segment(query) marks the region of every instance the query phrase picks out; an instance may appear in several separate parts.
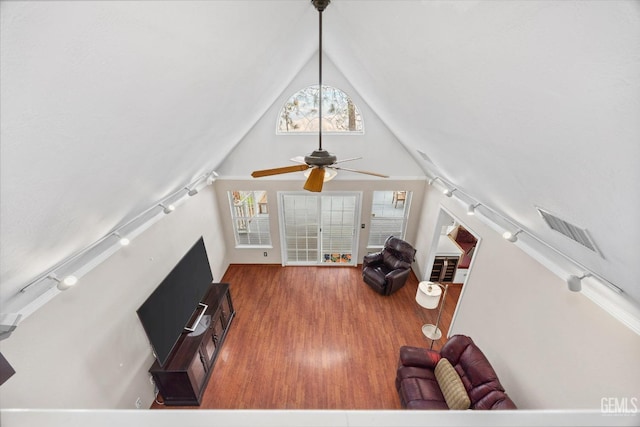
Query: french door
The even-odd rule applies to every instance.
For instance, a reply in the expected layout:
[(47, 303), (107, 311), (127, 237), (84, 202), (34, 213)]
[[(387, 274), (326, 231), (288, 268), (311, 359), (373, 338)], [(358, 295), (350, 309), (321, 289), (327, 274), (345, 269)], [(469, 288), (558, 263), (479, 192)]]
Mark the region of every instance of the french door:
[(360, 206), (361, 194), (357, 192), (327, 192), (320, 194), (310, 194), (306, 192), (279, 192), (282, 252), (283, 265), (348, 265), (355, 266), (357, 262), (357, 248), (359, 229)]

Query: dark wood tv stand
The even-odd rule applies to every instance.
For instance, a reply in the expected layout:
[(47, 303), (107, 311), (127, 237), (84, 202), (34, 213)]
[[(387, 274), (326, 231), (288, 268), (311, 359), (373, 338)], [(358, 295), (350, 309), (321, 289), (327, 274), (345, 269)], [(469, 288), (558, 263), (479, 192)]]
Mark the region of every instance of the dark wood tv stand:
[(228, 329), (235, 314), (229, 290), (229, 283), (212, 283), (202, 303), (208, 306), (200, 321), (193, 332), (185, 332), (179, 339), (164, 366), (161, 367), (157, 360), (149, 370), (163, 400), (165, 405), (187, 405), (191, 406), (200, 405), (202, 396), (210, 377), (212, 369), (220, 349), (226, 337)]

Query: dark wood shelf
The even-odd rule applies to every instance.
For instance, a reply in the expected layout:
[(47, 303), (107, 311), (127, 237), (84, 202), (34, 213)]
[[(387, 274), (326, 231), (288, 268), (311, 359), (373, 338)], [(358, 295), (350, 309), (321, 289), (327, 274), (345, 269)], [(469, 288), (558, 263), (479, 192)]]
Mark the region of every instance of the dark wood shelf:
[(432, 270), (430, 276), (430, 281), (435, 282), (453, 282), (456, 273), (459, 257), (445, 256), (435, 256), (434, 262)]
[(156, 361), (149, 371), (153, 378), (165, 405), (186, 405), (190, 406), (200, 405), (203, 393), (207, 385), (216, 359), (226, 337), (228, 329), (235, 314), (229, 290), (229, 283), (213, 283), (208, 291), (202, 303), (208, 306), (194, 331), (183, 333), (164, 366), (162, 366)]

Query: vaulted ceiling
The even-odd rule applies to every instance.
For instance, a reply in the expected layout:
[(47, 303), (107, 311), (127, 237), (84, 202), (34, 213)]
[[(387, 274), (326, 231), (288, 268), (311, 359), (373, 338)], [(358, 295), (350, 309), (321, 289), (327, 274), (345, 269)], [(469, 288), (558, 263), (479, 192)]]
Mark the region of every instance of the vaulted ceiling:
[[(640, 204), (640, 3), (634, 1), (384, 1), (334, 0), (324, 13), (324, 53), (361, 100), (375, 113), (426, 174), (442, 176), (461, 190), (522, 225), (529, 232), (573, 258), (640, 301), (639, 225), (636, 219)], [(289, 86), (307, 72), (318, 51), (317, 13), (308, 0), (214, 1), (94, 1), (2, 2), (0, 47), (1, 192), (0, 231), (1, 302), (51, 266), (121, 225), (162, 197), (211, 169), (225, 169), (225, 160)], [(539, 207), (588, 230), (601, 254), (592, 252), (548, 228), (535, 209)], [(251, 168), (235, 163), (228, 173), (249, 178)], [(265, 159), (264, 167), (287, 165), (279, 158)], [(268, 132), (264, 144), (275, 143), (273, 132)], [(359, 167), (371, 168), (364, 158)]]

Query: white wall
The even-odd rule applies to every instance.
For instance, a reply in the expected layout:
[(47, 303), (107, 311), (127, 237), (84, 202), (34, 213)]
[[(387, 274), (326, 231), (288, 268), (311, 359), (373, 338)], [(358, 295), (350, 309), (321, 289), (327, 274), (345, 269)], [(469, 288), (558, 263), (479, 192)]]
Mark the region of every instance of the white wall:
[(417, 239), (418, 250), (422, 254), (417, 266), (425, 266), (440, 207), (444, 207), (464, 222), (482, 241), (474, 256), (474, 263), (467, 279), (450, 334), (463, 334), (471, 336), (491, 361), (508, 393), (521, 409), (600, 409), (602, 397), (640, 398), (638, 383), (640, 376), (640, 337), (580, 293), (569, 292), (565, 281), (545, 268), (515, 245), (508, 242), (480, 219), (466, 215), (466, 207), (454, 198), (445, 197), (432, 187), (428, 187)]
[[(250, 173), (255, 170), (294, 165), (290, 158), (307, 155), (318, 147), (318, 134), (303, 134), (275, 135), (277, 119), (284, 103), (296, 92), (318, 82), (317, 52), (305, 65), (260, 119), (217, 169), (221, 176), (217, 183), (217, 198), (222, 210), (223, 232), (230, 245), (228, 254), (230, 263), (281, 263), (277, 198), (277, 191), (303, 191), (304, 179), (303, 172), (298, 172), (255, 179), (250, 177)], [(425, 183), (424, 172), (414, 159), (381, 120), (368, 106), (329, 58), (323, 58), (323, 83), (343, 90), (353, 99), (363, 118), (365, 133), (360, 135), (323, 135), (323, 148), (337, 156), (338, 160), (357, 157), (362, 159), (343, 163), (344, 167), (376, 172), (389, 175), (388, 179), (339, 170), (336, 178), (324, 184), (323, 192), (336, 191), (362, 191), (362, 221), (366, 228), (360, 230), (359, 263), (365, 253), (371, 213), (372, 194), (373, 190), (405, 190), (413, 192), (411, 217), (407, 227), (406, 237), (411, 243), (419, 222)], [(254, 190), (267, 191), (273, 243), (273, 248), (237, 249), (232, 246), (234, 239), (228, 205), (227, 191), (248, 191)]]
[(203, 235), (215, 281), (219, 280), (227, 267), (224, 238), (219, 232), (220, 226), (213, 185), (205, 188), (177, 207), (176, 211), (160, 220), (102, 264), (84, 276), (74, 288), (62, 293), (22, 322), (9, 338), (0, 343), (2, 353), (16, 370), (16, 374), (0, 387), (0, 400), (3, 408), (135, 408), (135, 400), (140, 396), (144, 407), (150, 407), (153, 397), (153, 389), (147, 372), (153, 362), (150, 346), (135, 311), (199, 237)]
[[(423, 178), (424, 172), (415, 160), (387, 127), (352, 87), (348, 81), (327, 57), (323, 62), (323, 83), (340, 89), (347, 93), (360, 111), (364, 125), (364, 134), (354, 135), (343, 134), (333, 135), (323, 133), (322, 142), (323, 148), (337, 156), (338, 161), (361, 156), (362, 159), (346, 162), (340, 166), (353, 169), (360, 169), (403, 178), (419, 176)], [(287, 87), (266, 111), (217, 169), (221, 176), (250, 179), (251, 172), (255, 170), (296, 165), (289, 160), (293, 157), (307, 155), (318, 148), (318, 134), (286, 134), (276, 135), (276, 123), (283, 105), (293, 94), (310, 85), (317, 85), (318, 79), (317, 58), (310, 59)], [(331, 183), (346, 180), (367, 180), (380, 181), (381, 178), (339, 170), (338, 176)], [(261, 178), (260, 181), (279, 179), (292, 179), (296, 176), (303, 177), (301, 172)]]

